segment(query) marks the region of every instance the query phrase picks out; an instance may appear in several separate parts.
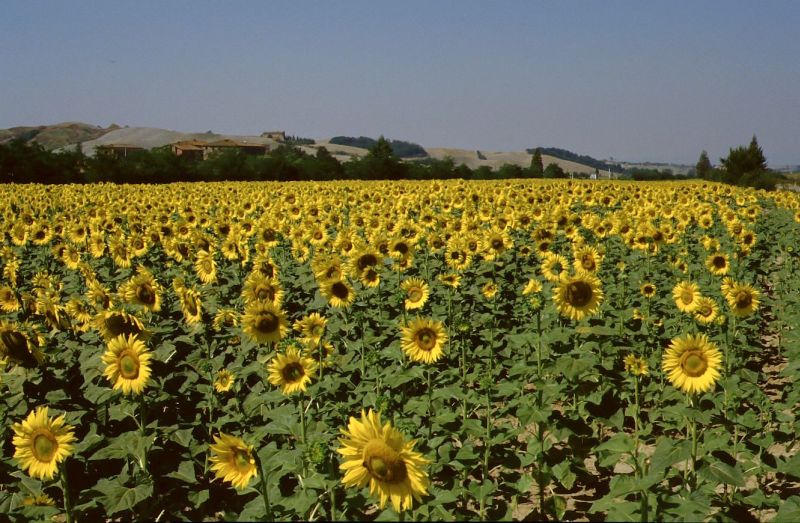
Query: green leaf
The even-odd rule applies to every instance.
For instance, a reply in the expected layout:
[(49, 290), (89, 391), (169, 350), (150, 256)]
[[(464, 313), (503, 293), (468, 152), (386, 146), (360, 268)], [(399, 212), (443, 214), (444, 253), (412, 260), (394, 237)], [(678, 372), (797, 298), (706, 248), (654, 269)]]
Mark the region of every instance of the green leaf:
[(186, 460), (181, 462), (179, 466), (178, 471), (167, 474), (165, 476), (180, 480), (187, 483), (193, 484), (197, 482), (196, 474), (195, 473), (194, 462), (190, 460)]
[[(144, 500), (151, 498), (153, 491), (153, 484), (148, 482), (130, 488), (112, 481), (106, 480), (101, 480), (94, 488), (104, 494), (102, 503), (106, 512), (109, 516), (125, 510), (132, 510), (139, 503)], [(136, 515), (141, 517), (141, 513)]]
[(800, 496), (795, 495), (786, 499), (780, 507), (775, 517), (772, 521), (776, 523), (787, 523), (800, 521)]
[(721, 461), (715, 460), (709, 465), (708, 470), (710, 476), (720, 483), (725, 483), (739, 487), (745, 487), (745, 482), (744, 477), (741, 471), (737, 467), (729, 465)]

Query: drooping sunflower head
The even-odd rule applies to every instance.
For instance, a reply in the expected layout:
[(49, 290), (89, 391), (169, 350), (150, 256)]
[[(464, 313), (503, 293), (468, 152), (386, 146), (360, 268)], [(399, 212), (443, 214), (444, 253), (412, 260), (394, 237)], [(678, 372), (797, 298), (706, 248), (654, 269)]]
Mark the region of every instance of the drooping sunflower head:
[(26, 368), (34, 368), (44, 362), (45, 357), (39, 348), (35, 333), (27, 332), (28, 330), (17, 324), (3, 321), (0, 320), (0, 359), (5, 358), (16, 364), (20, 365)]
[(268, 379), (271, 384), (281, 387), (283, 394), (289, 395), (298, 392), (305, 391), (316, 369), (317, 364), (313, 359), (303, 355), (297, 347), (293, 346), (289, 346), (284, 354), (278, 354), (273, 358), (268, 367)]
[(101, 334), (107, 342), (121, 335), (135, 335), (141, 338), (145, 338), (146, 334), (142, 323), (138, 318), (123, 311), (115, 310), (101, 312), (94, 318), (94, 326)]
[(673, 298), (679, 310), (683, 312), (692, 313), (697, 306), (697, 301), (701, 296), (698, 285), (696, 283), (687, 281), (682, 281), (673, 288)]
[(278, 342), (285, 336), (288, 326), (285, 316), (281, 309), (269, 302), (256, 302), (246, 307), (242, 322), (244, 330), (252, 339), (258, 343)]
[(419, 278), (410, 278), (405, 280), (401, 284), (401, 288), (406, 294), (404, 304), (405, 310), (411, 310), (423, 307), (427, 301), (430, 294), (429, 287), (425, 281)]
[(448, 337), (445, 329), (441, 322), (435, 320), (420, 318), (416, 318), (401, 329), (402, 334), (401, 345), (404, 351), (411, 360), (430, 364), (439, 360), (445, 354), (443, 349)]
[(527, 283), (522, 292), (523, 295), (527, 295), (540, 292), (542, 289), (542, 283), (536, 278), (530, 278)]
[(57, 471), (58, 464), (65, 460), (72, 452), (75, 439), (72, 426), (66, 424), (64, 415), (54, 418), (48, 417), (48, 407), (40, 407), (30, 413), (22, 423), (14, 423), (13, 428), (14, 432), (13, 443), (15, 447), (14, 457), (19, 463), (21, 468), (26, 471), (32, 477), (43, 480), (49, 480), (53, 478)]
[(445, 273), (447, 274), (442, 274), (438, 276), (439, 281), (450, 287), (454, 288), (458, 288), (460, 285), (461, 276), (456, 273)]
[(247, 487), (251, 479), (258, 476), (256, 463), (253, 454), (253, 446), (245, 443), (242, 439), (221, 432), (219, 436), (214, 436), (215, 443), (210, 446), (211, 455), (209, 459), (212, 464), (211, 470), (215, 472), (216, 478), (229, 483), (235, 488), (241, 490)]
[(498, 292), (498, 288), (497, 284), (493, 280), (489, 280), (481, 287), (481, 292), (485, 298), (491, 300), (496, 296)]
[(343, 437), (339, 439), (341, 446), (336, 451), (343, 457), (339, 469), (345, 473), (342, 482), (345, 487), (362, 488), (369, 485), (371, 494), (377, 496), (382, 510), (389, 500), (397, 513), (411, 509), (414, 499), (421, 503), (421, 496), (426, 495), (429, 484), (428, 474), (424, 469), (430, 462), (414, 449), (416, 441), (412, 440), (406, 441), (405, 436), (388, 422), (381, 426), (381, 414), (370, 410), (368, 414), (362, 410), (361, 419), (350, 417), (347, 430), (341, 429)]
[(603, 301), (604, 296), (600, 279), (592, 273), (580, 272), (574, 275), (563, 274), (559, 279), (559, 283), (554, 289), (553, 298), (560, 314), (575, 320), (579, 320), (597, 313)]
[(239, 314), (234, 309), (218, 309), (213, 321), (213, 326), (214, 330), (219, 331), (223, 330), (223, 328), (231, 328), (237, 326), (239, 322)]
[(105, 377), (111, 382), (115, 390), (120, 390), (125, 394), (141, 394), (148, 383), (151, 374), (150, 363), (151, 355), (143, 342), (134, 335), (121, 335), (108, 342), (107, 351), (102, 355), (102, 360), (106, 365), (104, 372)]
[(720, 375), (718, 370), (722, 361), (720, 352), (714, 343), (709, 340), (705, 334), (698, 335), (687, 335), (674, 338), (664, 354), (662, 361), (662, 369), (672, 384), (677, 388), (690, 394), (708, 391), (713, 388)]
[(260, 272), (254, 271), (248, 276), (243, 287), (242, 296), (247, 305), (255, 303), (269, 303), (274, 304), (277, 308), (281, 306), (284, 294), (280, 282), (276, 279), (264, 277)]

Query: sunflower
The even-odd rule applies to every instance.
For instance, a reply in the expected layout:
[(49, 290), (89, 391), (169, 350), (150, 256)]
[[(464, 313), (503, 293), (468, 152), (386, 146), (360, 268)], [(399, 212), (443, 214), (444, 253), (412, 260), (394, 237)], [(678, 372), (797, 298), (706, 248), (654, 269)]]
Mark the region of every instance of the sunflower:
[(311, 380), (311, 377), (316, 369), (317, 363), (312, 359), (301, 354), (297, 347), (289, 346), (286, 351), (286, 354), (279, 354), (274, 357), (270, 363), (268, 369), (269, 374), (268, 379), (270, 383), (277, 386), (281, 386), (283, 394), (288, 395), (300, 391), (305, 392), (308, 384)]
[(355, 294), (352, 288), (346, 280), (329, 280), (322, 283), (321, 290), (322, 295), (328, 300), (331, 306), (338, 308), (347, 308), (355, 299)]
[(213, 324), (213, 330), (220, 331), (224, 328), (229, 328), (237, 326), (239, 322), (239, 315), (234, 309), (218, 309), (218, 310), (214, 317)]
[(138, 305), (152, 312), (159, 312), (161, 307), (160, 287), (151, 273), (144, 266), (139, 266), (137, 270), (137, 274), (121, 287), (120, 293), (126, 302), (134, 305)]
[(33, 335), (15, 323), (10, 323), (0, 320), (0, 359), (7, 358), (12, 362), (27, 368), (34, 368), (44, 362), (45, 357), (37, 345), (37, 341), (41, 343), (37, 336)]
[(690, 335), (674, 338), (664, 354), (662, 361), (663, 370), (672, 384), (677, 388), (688, 393), (704, 392), (713, 389), (716, 381), (720, 376), (718, 369), (721, 365), (722, 359), (720, 352), (714, 343), (709, 341), (705, 334)]
[(205, 284), (209, 284), (216, 281), (217, 273), (217, 269), (213, 254), (212, 254), (205, 250), (200, 250), (197, 254), (194, 266), (197, 274), (201, 281)]
[(254, 271), (247, 277), (241, 293), (246, 305), (257, 303), (271, 303), (277, 307), (281, 307), (284, 293), (278, 280), (263, 276), (260, 272)]
[(421, 497), (427, 494), (429, 483), (428, 475), (424, 468), (430, 462), (414, 449), (416, 440), (406, 441), (405, 436), (388, 422), (381, 426), (380, 414), (370, 410), (368, 414), (362, 410), (361, 420), (350, 416), (347, 430), (341, 429), (343, 437), (338, 440), (342, 446), (336, 450), (344, 458), (339, 468), (345, 473), (342, 482), (345, 487), (362, 488), (369, 484), (371, 494), (379, 497), (381, 510), (385, 507), (387, 501), (391, 501), (394, 510), (398, 513), (412, 508), (413, 498), (421, 503)]
[(632, 354), (628, 354), (624, 359), (625, 371), (635, 376), (641, 376), (648, 375), (649, 371), (647, 362), (645, 359)]
[(682, 281), (673, 288), (673, 297), (679, 310), (683, 312), (692, 313), (697, 306), (697, 300), (700, 296), (699, 286), (696, 283), (687, 281)]
[(542, 285), (540, 281), (535, 278), (530, 278), (527, 283), (522, 292), (523, 295), (528, 295), (528, 294), (540, 292), (542, 289)]
[(28, 496), (21, 501), (24, 506), (50, 506), (54, 507), (56, 505), (55, 501), (48, 495), (43, 493), (35, 496)]
[(456, 273), (447, 273), (443, 274), (440, 274), (437, 278), (444, 284), (450, 287), (455, 288), (459, 288), (461, 281), (461, 276)]
[(716, 276), (723, 276), (727, 274), (730, 268), (727, 255), (723, 253), (717, 252), (708, 256), (705, 262), (706, 266), (711, 273)]
[(217, 392), (220, 393), (226, 392), (230, 390), (235, 380), (235, 375), (231, 372), (225, 369), (221, 369), (223, 370), (218, 371), (216, 379), (214, 382), (214, 387)]
[(600, 279), (595, 274), (584, 272), (579, 272), (573, 276), (562, 274), (557, 285), (554, 290), (553, 298), (560, 314), (575, 320), (580, 320), (588, 316), (594, 315), (598, 311), (604, 296)]
[(423, 307), (427, 301), (430, 293), (428, 284), (424, 280), (417, 278), (411, 278), (403, 281), (400, 286), (402, 290), (406, 292), (406, 297), (404, 301), (404, 306), (406, 310), (411, 310)]
[(0, 310), (7, 313), (14, 312), (20, 309), (20, 305), (14, 292), (9, 286), (0, 287)]
[(331, 365), (329, 358), (333, 355), (335, 350), (332, 344), (326, 341), (315, 344), (306, 344), (304, 351), (305, 356), (314, 360), (317, 364), (323, 367), (327, 367)]
[(709, 324), (715, 320), (718, 314), (718, 307), (716, 302), (711, 298), (702, 296), (697, 299), (697, 305), (693, 312), (695, 319), (702, 324)]
[(123, 394), (141, 394), (148, 383), (151, 371), (149, 363), (151, 355), (142, 341), (135, 335), (121, 335), (109, 341), (106, 352), (102, 355), (102, 360), (106, 365), (104, 375), (113, 385), (114, 390), (122, 390)]
[(182, 312), (187, 325), (192, 325), (199, 324), (202, 320), (202, 300), (198, 290), (191, 288), (183, 288), (178, 294)]
[(371, 248), (368, 247), (361, 249), (353, 255), (352, 254), (350, 267), (352, 276), (356, 277), (360, 277), (367, 268), (379, 266), (382, 262), (382, 257), (379, 252)]
[(760, 301), (758, 291), (750, 285), (733, 282), (729, 282), (728, 288), (724, 290), (726, 300), (735, 316), (741, 317), (745, 317), (750, 315), (758, 309)]
[(568, 263), (565, 257), (561, 255), (548, 252), (543, 253), (544, 258), (541, 264), (541, 271), (543, 276), (548, 280), (552, 282), (558, 282), (562, 274), (564, 274), (568, 266)]
[(417, 318), (401, 329), (402, 333), (401, 345), (406, 354), (414, 361), (426, 363), (433, 363), (440, 359), (444, 354), (443, 348), (448, 338), (447, 334), (441, 322), (434, 320)]
[(485, 298), (491, 300), (497, 295), (498, 289), (497, 284), (491, 280), (486, 282), (482, 287), (481, 291)]
[(140, 338), (147, 337), (142, 323), (138, 318), (123, 311), (112, 310), (99, 313), (93, 320), (93, 324), (107, 342), (121, 335), (135, 335)]
[(257, 343), (278, 342), (286, 335), (286, 331), (288, 327), (284, 314), (280, 309), (271, 303), (256, 302), (246, 307), (245, 312), (242, 318), (243, 330)]
[(66, 424), (64, 415), (54, 418), (48, 417), (48, 407), (39, 407), (34, 411), (30, 412), (23, 422), (13, 424), (14, 435), (13, 442), (15, 449), (14, 457), (19, 463), (21, 468), (34, 478), (42, 480), (49, 480), (53, 478), (57, 471), (58, 464), (65, 460), (72, 452), (75, 439), (72, 426)]
[(294, 323), (294, 329), (299, 332), (300, 332), (303, 337), (304, 343), (315, 346), (320, 342), (323, 335), (324, 335), (327, 322), (326, 318), (318, 313), (310, 313)]
[(252, 445), (247, 445), (242, 439), (221, 432), (219, 436), (213, 435), (215, 444), (210, 445), (211, 454), (210, 461), (212, 465), (211, 469), (215, 472), (216, 478), (228, 482), (237, 489), (241, 490), (247, 487), (252, 477), (257, 477), (258, 474)]
[(372, 288), (377, 287), (380, 283), (380, 275), (377, 270), (377, 267), (371, 266), (364, 269), (360, 275), (359, 279), (364, 286)]
[(480, 249), (485, 260), (489, 261), (493, 261), (501, 255), (507, 250), (513, 247), (513, 241), (506, 231), (495, 230), (488, 233), (482, 240)]
[(640, 289), (640, 293), (647, 299), (652, 299), (655, 295), (657, 290), (655, 285), (649, 282), (646, 282), (641, 285)]
[(582, 245), (584, 246), (577, 247), (574, 252), (574, 260), (573, 265), (576, 271), (582, 271), (594, 273), (598, 271), (602, 261), (602, 257), (596, 248), (588, 245)]

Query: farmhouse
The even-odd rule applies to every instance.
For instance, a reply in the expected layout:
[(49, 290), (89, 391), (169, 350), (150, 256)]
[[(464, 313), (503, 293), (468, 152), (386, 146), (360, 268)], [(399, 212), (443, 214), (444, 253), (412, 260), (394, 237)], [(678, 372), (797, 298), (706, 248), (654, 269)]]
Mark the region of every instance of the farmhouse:
[(96, 151), (100, 154), (111, 156), (117, 158), (122, 158), (127, 157), (128, 153), (130, 153), (143, 150), (143, 147), (127, 144), (104, 144), (96, 147)]
[(252, 143), (245, 141), (237, 141), (229, 139), (223, 139), (213, 142), (205, 143), (201, 146), (203, 150), (203, 158), (206, 159), (215, 152), (228, 150), (237, 149), (246, 154), (255, 156), (267, 154), (268, 150), (268, 146), (265, 144)]

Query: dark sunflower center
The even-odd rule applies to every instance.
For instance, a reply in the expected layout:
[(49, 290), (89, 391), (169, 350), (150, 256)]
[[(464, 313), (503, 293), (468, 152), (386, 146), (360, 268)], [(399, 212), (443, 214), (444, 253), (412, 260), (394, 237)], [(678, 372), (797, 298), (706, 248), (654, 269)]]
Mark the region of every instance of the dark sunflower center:
[(408, 297), (409, 301), (413, 302), (417, 302), (421, 300), (423, 296), (423, 292), (419, 289), (418, 288), (414, 288), (409, 291)]
[(409, 249), (408, 245), (404, 243), (400, 242), (400, 243), (394, 245), (394, 250), (402, 255), (404, 255), (408, 253)]
[(581, 259), (581, 265), (585, 270), (592, 271), (596, 268), (596, 264), (594, 258), (591, 254), (584, 254)]
[(399, 483), (403, 481), (408, 477), (406, 465), (399, 453), (380, 440), (372, 440), (365, 445), (363, 453), (363, 466), (367, 469), (371, 476), (379, 481), (389, 483)]
[(310, 333), (315, 337), (321, 337), (324, 332), (324, 326), (320, 324), (313, 324), (310, 329)]
[(585, 306), (591, 302), (593, 295), (593, 291), (592, 287), (589, 283), (581, 281), (576, 281), (567, 285), (565, 293), (565, 301), (574, 307), (581, 307)]
[(681, 291), (680, 297), (682, 302), (686, 304), (691, 304), (694, 300), (694, 294), (691, 290), (685, 289)]
[(114, 337), (121, 335), (139, 334), (142, 331), (131, 321), (130, 321), (121, 315), (115, 314), (105, 319), (105, 326), (112, 335)]
[(197, 314), (198, 312), (198, 308), (194, 298), (190, 297), (186, 300), (186, 309), (189, 314), (193, 316)]
[(289, 383), (293, 383), (299, 381), (305, 374), (304, 368), (299, 362), (293, 362), (286, 365), (281, 372), (282, 376), (285, 381)]
[(34, 457), (41, 462), (47, 463), (52, 462), (58, 448), (57, 440), (49, 433), (38, 433), (33, 439), (33, 443), (32, 448)]
[(724, 269), (726, 265), (726, 261), (724, 257), (720, 256), (715, 256), (712, 261), (714, 267), (718, 269)]
[(275, 331), (278, 327), (279, 321), (276, 315), (270, 312), (265, 312), (267, 313), (262, 314), (257, 324), (257, 330), (264, 333), (271, 333)]
[(705, 317), (707, 317), (711, 315), (713, 311), (711, 307), (708, 305), (703, 305), (698, 308), (697, 312), (700, 316)]
[(680, 362), (681, 368), (685, 374), (691, 377), (698, 377), (703, 375), (708, 367), (708, 362), (703, 352), (699, 350), (690, 350), (685, 352), (681, 355)]
[(156, 300), (156, 295), (152, 287), (149, 283), (142, 283), (137, 289), (136, 295), (140, 302), (147, 305), (153, 305)]
[(233, 464), (236, 469), (241, 472), (247, 472), (251, 467), (251, 459), (249, 453), (241, 449), (233, 449)]
[(493, 239), (491, 243), (492, 248), (495, 250), (500, 250), (503, 246), (503, 241), (500, 239)]
[(650, 295), (654, 293), (654, 289), (653, 287), (648, 285), (644, 287), (644, 292), (646, 295)]
[(274, 301), (275, 293), (273, 288), (267, 287), (259, 287), (256, 292), (256, 296), (258, 300), (264, 301), (265, 300)]
[(363, 270), (369, 267), (377, 264), (377, 258), (372, 254), (366, 254), (359, 258), (357, 263), (359, 270)]
[(340, 300), (344, 300), (348, 298), (350, 293), (348, 288), (343, 282), (337, 282), (332, 285), (331, 290), (332, 294)]
[(752, 303), (752, 298), (751, 294), (745, 291), (738, 291), (735, 297), (736, 308), (748, 308)]
[(437, 338), (435, 331), (429, 328), (424, 328), (417, 332), (415, 337), (418, 347), (422, 350), (427, 351), (431, 351), (435, 347)]
[(119, 359), (119, 363), (118, 363), (120, 374), (124, 379), (136, 379), (139, 375), (139, 367), (140, 367), (138, 359), (135, 355), (128, 353), (124, 353)]

